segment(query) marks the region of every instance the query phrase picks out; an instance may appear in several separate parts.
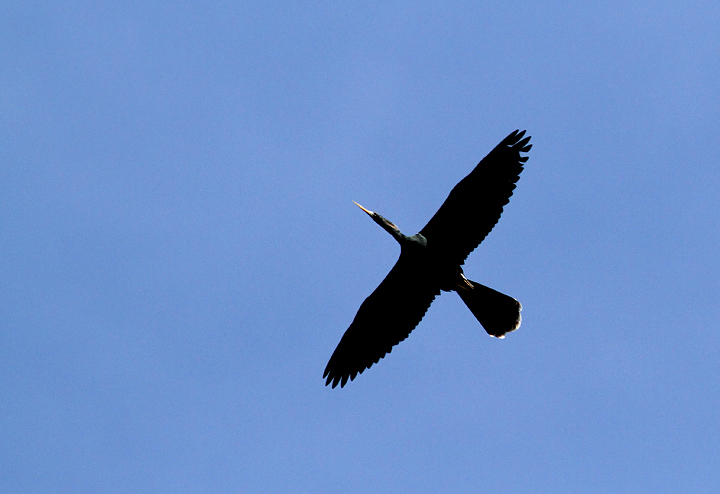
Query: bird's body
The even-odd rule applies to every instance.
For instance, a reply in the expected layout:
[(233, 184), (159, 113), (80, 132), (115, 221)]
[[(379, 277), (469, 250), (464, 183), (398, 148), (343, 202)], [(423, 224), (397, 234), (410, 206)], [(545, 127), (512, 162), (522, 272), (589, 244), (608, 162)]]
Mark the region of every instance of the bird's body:
[(436, 296), (443, 291), (456, 291), (489, 334), (500, 338), (519, 327), (521, 306), (515, 299), (465, 278), (461, 267), (468, 255), (485, 237), (498, 221), (504, 205), (508, 202), (527, 157), (521, 157), (520, 152), (530, 151), (529, 137), (523, 139), (524, 132), (515, 131), (506, 138), (464, 179), (455, 186), (446, 201), (423, 229), (417, 235), (405, 236), (394, 224), (378, 214), (359, 205), (370, 217), (397, 240), (401, 247), (401, 254), (396, 264), (374, 292), (363, 302), (355, 318), (338, 345), (325, 370), (326, 384), (343, 386), (391, 351), (392, 347), (407, 337), (420, 321)]

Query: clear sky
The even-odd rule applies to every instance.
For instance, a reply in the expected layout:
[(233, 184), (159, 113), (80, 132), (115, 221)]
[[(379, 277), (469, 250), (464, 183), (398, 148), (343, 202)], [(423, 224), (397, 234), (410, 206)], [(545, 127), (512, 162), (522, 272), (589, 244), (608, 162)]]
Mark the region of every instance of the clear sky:
[[(720, 107), (720, 7), (718, 2), (404, 2), (64, 1), (2, 2), (0, 23), (0, 490), (9, 493), (243, 493), (712, 492), (720, 483), (720, 259), (718, 128)], [(452, 189), (498, 141), (518, 127), (534, 137), (529, 161), (499, 224), (465, 264), (467, 276), (516, 297), (524, 306), (522, 328), (500, 341), (489, 337), (455, 294), (442, 294), (407, 341), (343, 389), (324, 387), (323, 368), (357, 310), (398, 258), (399, 245), (353, 204), (352, 199), (390, 219), (409, 235), (420, 230)]]

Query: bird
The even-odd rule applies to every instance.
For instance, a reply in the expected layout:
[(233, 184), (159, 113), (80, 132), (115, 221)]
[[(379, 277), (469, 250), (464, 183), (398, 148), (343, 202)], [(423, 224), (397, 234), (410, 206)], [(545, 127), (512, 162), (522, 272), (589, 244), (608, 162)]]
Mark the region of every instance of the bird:
[(419, 233), (411, 236), (404, 235), (393, 222), (353, 201), (400, 244), (401, 252), (397, 262), (379, 286), (365, 299), (332, 355), (324, 371), (325, 385), (343, 386), (388, 354), (394, 346), (407, 338), (424, 316), (434, 299), (444, 291), (455, 291), (490, 336), (501, 338), (520, 327), (522, 304), (513, 298), (465, 277), (462, 266), (470, 253), (482, 242), (498, 221), (515, 188), (528, 156), (520, 156), (531, 149), (530, 136), (524, 137), (526, 131), (515, 130), (504, 139), (463, 179), (452, 189), (446, 200)]

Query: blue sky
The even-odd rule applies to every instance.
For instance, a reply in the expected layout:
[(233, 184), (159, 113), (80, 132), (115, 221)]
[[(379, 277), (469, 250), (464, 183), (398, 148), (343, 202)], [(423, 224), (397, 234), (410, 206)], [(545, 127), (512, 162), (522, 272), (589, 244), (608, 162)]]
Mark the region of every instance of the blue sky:
[[(720, 9), (716, 2), (556, 2), (483, 5), (473, 2), (29, 2), (5, 2), (0, 8), (0, 484), (11, 493), (78, 492), (394, 492), (712, 492), (720, 481), (719, 385), (720, 231), (717, 121), (720, 113)], [(527, 129), (535, 143), (517, 189), (499, 224), (465, 264), (467, 276), (511, 295), (523, 302), (523, 327), (503, 340), (490, 339), (455, 294), (441, 295), (409, 339), (343, 389), (325, 388), (321, 371), (358, 308), (394, 264), (400, 248), (351, 201), (381, 213), (410, 235), (421, 229), (453, 187), (499, 141), (515, 128)]]

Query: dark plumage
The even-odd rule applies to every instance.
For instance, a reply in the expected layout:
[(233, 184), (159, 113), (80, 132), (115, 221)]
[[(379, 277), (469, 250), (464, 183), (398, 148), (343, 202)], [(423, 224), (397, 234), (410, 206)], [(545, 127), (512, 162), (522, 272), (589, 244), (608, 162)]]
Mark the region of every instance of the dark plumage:
[(350, 326), (343, 336), (326, 367), (323, 377), (327, 378), (326, 385), (344, 385), (389, 353), (393, 346), (405, 339), (420, 321), (437, 295), (444, 291), (456, 291), (488, 333), (499, 338), (520, 326), (521, 304), (513, 298), (465, 278), (461, 266), (467, 257), (483, 240), (496, 224), (515, 187), (528, 156), (521, 157), (520, 153), (530, 151), (529, 136), (524, 138), (525, 131), (515, 130), (478, 163), (473, 171), (455, 186), (442, 206), (418, 234), (407, 237), (392, 223), (380, 215), (358, 205), (399, 242), (401, 247), (400, 258), (390, 272), (373, 293), (364, 301)]

